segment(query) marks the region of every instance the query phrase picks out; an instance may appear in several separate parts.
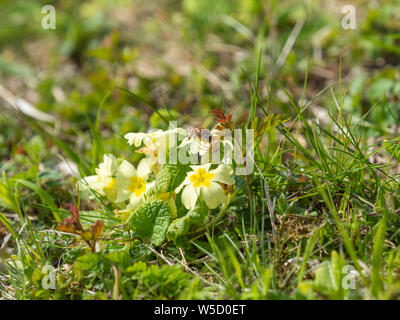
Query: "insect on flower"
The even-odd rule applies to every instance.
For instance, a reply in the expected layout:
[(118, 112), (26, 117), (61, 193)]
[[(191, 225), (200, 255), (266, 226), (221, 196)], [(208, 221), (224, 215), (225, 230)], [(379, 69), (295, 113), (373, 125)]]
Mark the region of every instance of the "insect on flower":
[(179, 146), (179, 148), (189, 145), (189, 150), (192, 155), (198, 154), (201, 156), (205, 155), (209, 151), (210, 147), (210, 144), (212, 133), (207, 129), (200, 128), (198, 127), (191, 126), (187, 128), (187, 133), (186, 137)]

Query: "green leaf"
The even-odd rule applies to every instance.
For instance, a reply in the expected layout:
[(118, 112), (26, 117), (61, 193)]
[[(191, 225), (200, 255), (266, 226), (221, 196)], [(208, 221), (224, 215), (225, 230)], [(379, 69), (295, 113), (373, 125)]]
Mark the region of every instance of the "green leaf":
[(160, 193), (172, 192), (174, 190), (182, 183), (185, 178), (186, 174), (189, 170), (188, 166), (177, 164), (167, 164), (158, 174), (155, 180), (155, 185), (152, 192), (159, 194)]
[(104, 273), (111, 269), (111, 262), (105, 257), (98, 253), (92, 253), (85, 255), (78, 258), (76, 263), (73, 268), (74, 276), (76, 280), (81, 281), (86, 277), (96, 277), (103, 278)]
[(375, 236), (374, 241), (372, 259), (372, 285), (371, 290), (375, 298), (379, 298), (379, 294), (382, 290), (383, 276), (381, 275), (382, 263), (382, 257), (384, 250), (385, 239), (386, 231), (386, 215), (379, 223)]
[(167, 232), (167, 236), (168, 240), (176, 241), (179, 236), (183, 235), (189, 231), (192, 226), (201, 225), (206, 217), (208, 212), (208, 208), (203, 202), (199, 202), (194, 209), (189, 211), (184, 217), (176, 219), (169, 227)]
[(317, 290), (324, 294), (328, 295), (336, 289), (334, 280), (332, 276), (332, 265), (330, 261), (326, 261), (320, 265), (316, 271), (315, 280), (315, 286)]
[(144, 239), (151, 239), (155, 246), (159, 246), (164, 242), (167, 230), (172, 221), (172, 217), (169, 206), (165, 201), (159, 200), (155, 200), (145, 204), (140, 207), (129, 217), (128, 222), (131, 228), (133, 228), (139, 236)]
[(21, 179), (17, 179), (14, 181), (30, 189), (36, 193), (40, 198), (43, 203), (48, 206), (49, 209), (51, 210), (56, 221), (60, 222), (62, 220), (61, 219), (57, 211), (59, 209), (58, 208), (55, 203), (50, 194), (43, 189), (38, 185), (26, 180)]

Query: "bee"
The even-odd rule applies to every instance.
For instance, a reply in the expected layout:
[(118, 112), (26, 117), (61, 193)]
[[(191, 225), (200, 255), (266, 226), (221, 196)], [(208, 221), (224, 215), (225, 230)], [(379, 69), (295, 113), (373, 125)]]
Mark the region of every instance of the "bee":
[(202, 140), (208, 142), (210, 142), (211, 136), (210, 130), (194, 126), (189, 126), (187, 129), (187, 135), (188, 139), (197, 139)]

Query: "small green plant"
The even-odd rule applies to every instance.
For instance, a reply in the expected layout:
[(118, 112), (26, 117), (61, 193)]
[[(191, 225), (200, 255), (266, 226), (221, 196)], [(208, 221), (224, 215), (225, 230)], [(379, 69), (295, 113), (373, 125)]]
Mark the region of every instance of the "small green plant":
[[(229, 204), (234, 199), (233, 156), (223, 158), (230, 164), (225, 163), (213, 164), (215, 154), (219, 157), (229, 150), (232, 151), (234, 143), (224, 140), (223, 129), (233, 133), (233, 127), (230, 116), (225, 116), (222, 111), (215, 111), (218, 125), (211, 130), (191, 127), (187, 130), (180, 128), (171, 129), (164, 131), (158, 130), (147, 133), (127, 133), (125, 137), (129, 144), (137, 148), (136, 152), (146, 154), (146, 158), (142, 159), (136, 169), (129, 161), (122, 159), (118, 159), (112, 154), (104, 156), (104, 161), (96, 170), (96, 175), (85, 177), (81, 180), (81, 186), (100, 196), (104, 197), (116, 207), (115, 214), (139, 237), (144, 240), (149, 240), (156, 246), (161, 246), (165, 240), (176, 240), (187, 233), (194, 232), (208, 223), (212, 218), (211, 210), (219, 210), (217, 217), (222, 215)], [(171, 159), (172, 152), (175, 152), (175, 164)]]

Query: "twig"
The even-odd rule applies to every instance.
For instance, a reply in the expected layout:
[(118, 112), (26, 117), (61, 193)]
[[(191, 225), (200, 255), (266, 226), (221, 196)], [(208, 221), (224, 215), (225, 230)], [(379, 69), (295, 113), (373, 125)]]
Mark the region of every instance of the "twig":
[(158, 256), (165, 262), (170, 266), (173, 266), (173, 263), (166, 258), (162, 253), (163, 252), (159, 253), (151, 247), (144, 243), (143, 244), (144, 246)]
[(184, 255), (183, 249), (181, 248), (179, 248), (179, 251), (181, 255), (182, 259), (182, 265), (184, 266), (185, 270), (188, 270), (189, 269), (186, 259)]

